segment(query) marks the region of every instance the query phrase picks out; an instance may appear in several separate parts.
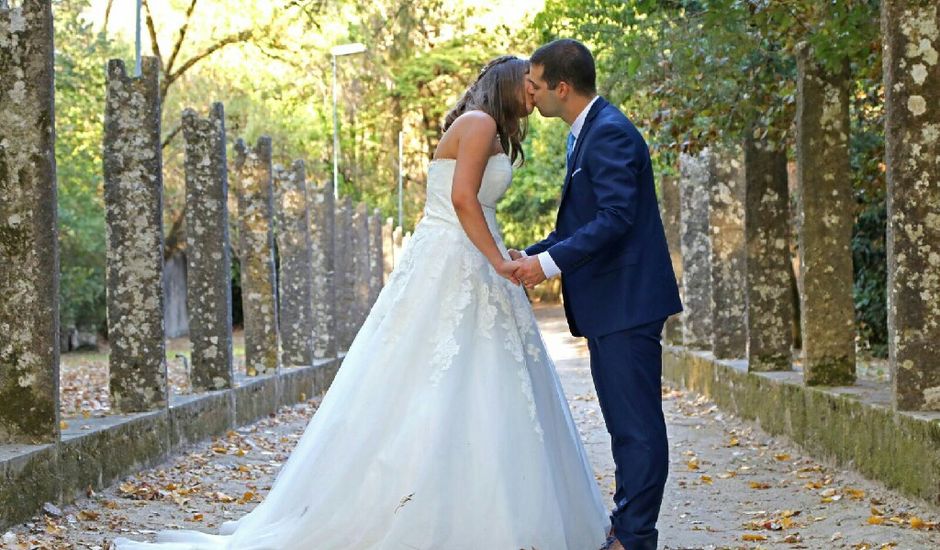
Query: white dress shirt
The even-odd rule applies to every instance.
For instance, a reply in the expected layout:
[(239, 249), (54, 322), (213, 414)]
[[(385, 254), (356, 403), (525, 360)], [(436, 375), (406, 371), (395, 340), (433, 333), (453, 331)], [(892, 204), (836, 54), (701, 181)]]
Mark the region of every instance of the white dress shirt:
[[(586, 105), (573, 122), (570, 129), (570, 133), (574, 136), (574, 140), (573, 147), (576, 147), (578, 137), (586, 119), (586, 117), (592, 106), (600, 96), (596, 96)], [(561, 272), (547, 250), (538, 254), (537, 257), (544, 273), (546, 278), (551, 278), (560, 274)], [(523, 257), (527, 256), (525, 252), (521, 250)]]

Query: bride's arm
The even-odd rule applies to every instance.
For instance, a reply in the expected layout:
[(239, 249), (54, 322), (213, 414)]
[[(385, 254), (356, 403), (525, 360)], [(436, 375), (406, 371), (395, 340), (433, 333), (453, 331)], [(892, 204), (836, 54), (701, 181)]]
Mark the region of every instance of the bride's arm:
[(488, 162), (496, 134), (496, 122), (488, 115), (479, 111), (471, 111), (461, 116), (455, 123), (453, 129), (458, 131), (458, 146), (451, 198), (457, 216), (467, 236), (486, 258), (499, 274), (518, 283), (512, 276), (517, 263), (504, 258), (486, 222), (478, 196), (484, 171)]

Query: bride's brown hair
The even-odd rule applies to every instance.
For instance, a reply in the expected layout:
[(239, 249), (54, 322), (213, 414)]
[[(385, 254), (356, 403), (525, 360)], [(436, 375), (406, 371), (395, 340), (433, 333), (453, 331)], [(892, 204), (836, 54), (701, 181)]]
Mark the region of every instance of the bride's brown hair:
[(498, 138), (503, 149), (510, 157), (513, 164), (519, 156), (524, 163), (525, 157), (521, 144), (527, 133), (527, 114), (524, 99), (525, 77), (529, 68), (529, 61), (510, 55), (496, 58), (487, 64), (454, 107), (446, 115), (443, 131), (447, 131), (456, 119), (463, 113), (473, 110), (480, 110), (490, 115), (496, 122)]

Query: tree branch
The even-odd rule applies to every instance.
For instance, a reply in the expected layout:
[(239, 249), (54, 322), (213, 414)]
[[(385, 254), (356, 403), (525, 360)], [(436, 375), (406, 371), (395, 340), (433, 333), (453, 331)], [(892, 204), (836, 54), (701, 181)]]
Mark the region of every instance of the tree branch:
[(178, 32), (178, 36), (173, 48), (173, 50), (167, 62), (165, 71), (168, 75), (171, 72), (176, 59), (183, 44), (188, 27), (190, 21), (195, 7), (198, 0), (192, 0), (186, 12), (184, 22)]
[(182, 64), (179, 69), (171, 73), (166, 74), (163, 82), (161, 85), (161, 96), (165, 97), (167, 91), (170, 85), (188, 70), (200, 61), (204, 59), (220, 49), (228, 45), (246, 41), (252, 38), (254, 34), (254, 29), (246, 29), (235, 33), (231, 34), (221, 39), (195, 55)]
[(146, 13), (145, 19), (151, 41), (152, 51), (154, 55), (158, 58), (161, 69), (163, 66), (162, 56), (159, 49), (159, 48), (155, 26), (148, 0), (141, 0)]
[(170, 132), (163, 141), (161, 145), (161, 149), (165, 149), (172, 141), (181, 130), (183, 125), (177, 124)]
[(107, 34), (107, 32), (113, 0), (108, 0), (105, 11), (104, 19), (102, 29), (103, 33)]

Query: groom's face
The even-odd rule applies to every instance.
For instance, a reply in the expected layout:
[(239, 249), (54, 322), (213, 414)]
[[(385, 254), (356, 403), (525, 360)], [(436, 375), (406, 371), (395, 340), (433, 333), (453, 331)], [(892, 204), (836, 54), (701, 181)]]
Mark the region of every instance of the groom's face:
[(547, 117), (555, 117), (560, 115), (562, 111), (560, 98), (558, 96), (558, 87), (554, 90), (549, 89), (548, 84), (542, 77), (544, 72), (544, 66), (537, 64), (531, 64), (529, 70), (526, 80), (527, 82), (527, 89), (533, 104), (539, 111), (542, 116)]

